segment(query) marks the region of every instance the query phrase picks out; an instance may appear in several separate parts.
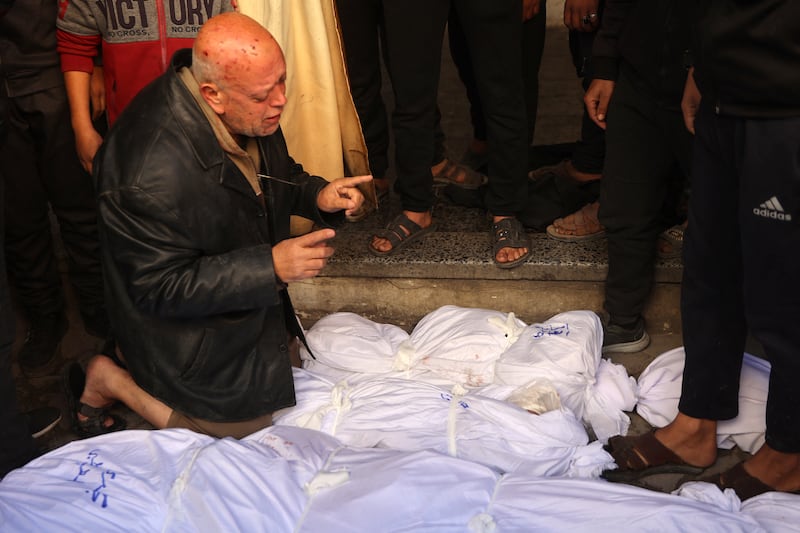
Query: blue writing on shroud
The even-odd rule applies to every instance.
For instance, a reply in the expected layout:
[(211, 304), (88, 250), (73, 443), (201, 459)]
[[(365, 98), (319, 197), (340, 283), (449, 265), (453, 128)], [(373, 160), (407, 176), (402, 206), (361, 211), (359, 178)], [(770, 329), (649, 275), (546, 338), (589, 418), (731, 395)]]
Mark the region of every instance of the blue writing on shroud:
[(105, 491), (108, 487), (108, 483), (116, 478), (116, 473), (109, 469), (103, 467), (104, 463), (99, 461), (99, 450), (93, 449), (87, 453), (86, 460), (80, 462), (78, 466), (78, 472), (71, 481), (88, 484), (95, 487), (92, 489), (85, 489), (85, 494), (91, 494), (91, 500), (96, 503), (99, 502), (102, 508), (108, 507), (108, 496)]

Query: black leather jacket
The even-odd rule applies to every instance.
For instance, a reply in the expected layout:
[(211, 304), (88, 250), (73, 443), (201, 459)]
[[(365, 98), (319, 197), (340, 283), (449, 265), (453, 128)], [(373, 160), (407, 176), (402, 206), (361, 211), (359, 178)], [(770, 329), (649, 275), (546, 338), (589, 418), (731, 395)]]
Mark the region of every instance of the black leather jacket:
[(266, 210), (234, 163), (225, 155), (203, 113), (176, 72), (192, 62), (188, 48), (177, 52), (168, 71), (144, 89), (121, 115), (95, 159), (102, 250), (108, 304), (113, 330), (137, 385), (179, 412), (211, 421), (239, 421), (253, 418), (295, 404), (294, 389), (287, 345), (288, 332), (298, 326), (284, 284), (277, 279), (273, 269), (272, 245), (289, 237), (290, 214), (300, 214), (325, 227), (340, 223), (344, 216), (319, 213), (315, 199), (327, 181), (308, 174), (289, 157), (281, 131), (259, 140), (263, 173), (292, 181), (296, 186), (269, 180), (262, 181)]

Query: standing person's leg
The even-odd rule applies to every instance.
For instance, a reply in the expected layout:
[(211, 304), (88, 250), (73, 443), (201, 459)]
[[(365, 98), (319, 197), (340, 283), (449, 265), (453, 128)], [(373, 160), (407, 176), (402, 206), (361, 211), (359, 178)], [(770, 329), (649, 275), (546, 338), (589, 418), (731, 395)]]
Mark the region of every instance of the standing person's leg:
[[(452, 5), (448, 25), (448, 32), (451, 56), (458, 70), (459, 76), (465, 87), (470, 105), (470, 116), (473, 129), (473, 139), (461, 162), (477, 171), (488, 165), (487, 128), (479, 93), (466, 38), (457, 13), (456, 4)], [(529, 147), (532, 143), (535, 131), (535, 126), (538, 109), (539, 75), (544, 46), (546, 22), (546, 12), (544, 3), (542, 3), (540, 12), (532, 18), (522, 23), (521, 71), (523, 79), (524, 94), (528, 134), (527, 142)]]
[(522, 211), (527, 195), (528, 132), (525, 113), (519, 113), (525, 106), (523, 81), (520, 69), (522, 62), (522, 3), (518, 0), (506, 0), (491, 2), (479, 0), (462, 0), (455, 4), (468, 43), (478, 89), (483, 107), (487, 130), (488, 163), (489, 177), (486, 205), (493, 217), (493, 259), (500, 267), (511, 267), (522, 263), (530, 253), (530, 244), (516, 216)]
[(77, 292), (80, 312), (88, 333), (105, 338), (109, 332), (108, 320), (104, 301), (99, 239), (97, 227), (97, 214), (92, 177), (84, 171), (77, 157), (66, 94), (62, 87), (39, 92), (26, 99), (24, 113), (34, 117), (38, 109), (42, 113), (37, 118), (36, 129), (42, 180), (48, 199), (57, 218), (61, 237), (69, 262), (69, 277)]
[(389, 255), (404, 244), (427, 233), (432, 227), (432, 210), (435, 200), (431, 167), (434, 149), (437, 101), (442, 45), (449, 6), (447, 0), (384, 0), (385, 58), (395, 97), (395, 108), (392, 114), (392, 126), (395, 138), (397, 180), (394, 188), (401, 196), (403, 213), (394, 219), (385, 230), (371, 239), (368, 250), (377, 255)]
[[(652, 289), (656, 254), (655, 243), (662, 226), (663, 207), (669, 182), (677, 162), (681, 160), (687, 166), (691, 139), (678, 113), (666, 111), (658, 105), (657, 99), (639, 86), (624, 69), (617, 82), (608, 113), (608, 127), (606, 133), (607, 150), (604, 176), (601, 182), (600, 221), (606, 228), (608, 240), (608, 272), (605, 285), (605, 307), (609, 314), (609, 321), (605, 329), (604, 352), (619, 351), (638, 351), (645, 348), (649, 342), (641, 313)], [(676, 157), (682, 151), (683, 157)]]
[[(797, 407), (797, 384), (800, 379), (800, 330), (795, 322), (800, 315), (800, 283), (797, 278), (800, 261), (800, 193), (800, 118), (771, 120), (736, 120), (735, 152), (741, 177), (738, 200), (738, 215), (740, 223), (743, 294), (746, 323), (754, 337), (761, 342), (771, 367), (766, 413), (765, 444), (744, 465), (744, 470), (770, 488), (787, 491), (800, 490), (800, 411)], [(743, 489), (740, 497), (748, 497)]]
[[(567, 166), (570, 172), (583, 179), (599, 179), (602, 172), (605, 153), (605, 131), (592, 121), (584, 107), (581, 120), (581, 130), (580, 135)], [(589, 87), (594, 76), (591, 59), (593, 42), (597, 31), (587, 32), (570, 31), (569, 38), (571, 53), (576, 72), (581, 81), (584, 91)]]
[[(22, 465), (35, 456), (34, 443), (24, 418), (19, 411), (11, 365), (11, 350), (14, 338), (15, 324), (13, 309), (7, 283), (4, 255), (2, 245), (4, 241), (4, 220), (3, 216), (4, 194), (3, 180), (0, 180), (0, 480), (9, 471)], [(4, 142), (3, 134), (5, 97), (0, 97), (0, 143)]]
[(389, 183), (385, 177), (388, 167), (389, 130), (385, 106), (381, 94), (382, 79), (380, 46), (382, 18), (382, 0), (337, 0), (337, 12), (340, 23), (350, 88), (368, 150), (369, 165), (379, 192), (388, 191)]
[(522, 35), (522, 70), (528, 133), (527, 143), (529, 148), (532, 144), (534, 138), (536, 121), (538, 110), (539, 84), (539, 74), (544, 48), (546, 32), (546, 2), (540, 2), (540, 12), (532, 18), (523, 22)]
[[(38, 140), (42, 115), (40, 111), (26, 112), (29, 107), (25, 102), (33, 96), (23, 96), (9, 100), (8, 131), (6, 141), (0, 150), (0, 168), (6, 187), (5, 209), (7, 266), (21, 305), (29, 322), (28, 334), (19, 354), (19, 366), (26, 372), (37, 373), (47, 369), (67, 328), (62, 288), (54, 253), (47, 195), (43, 182), (41, 145)], [(69, 150), (74, 153), (74, 145)]]

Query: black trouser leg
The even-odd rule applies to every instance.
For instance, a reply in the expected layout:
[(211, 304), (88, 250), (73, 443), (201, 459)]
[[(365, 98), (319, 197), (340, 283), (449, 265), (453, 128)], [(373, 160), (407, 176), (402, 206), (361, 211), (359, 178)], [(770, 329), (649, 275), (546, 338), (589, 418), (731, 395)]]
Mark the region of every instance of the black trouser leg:
[(337, 8), (341, 29), (350, 88), (368, 150), (368, 156), (371, 172), (376, 179), (385, 177), (388, 165), (389, 131), (385, 106), (381, 94), (382, 77), (381, 70), (380, 38), (383, 16), (382, 2), (378, 0), (337, 0)]
[(26, 423), (19, 412), (14, 381), (11, 366), (11, 349), (14, 338), (15, 324), (13, 309), (6, 280), (5, 259), (2, 249), (4, 230), (4, 223), (2, 215), (3, 205), (3, 184), (0, 180), (0, 478), (4, 477), (7, 472), (23, 464), (34, 456), (34, 443)]
[(49, 314), (63, 311), (61, 283), (54, 254), (48, 204), (56, 216), (69, 263), (70, 279), (77, 290), (82, 310), (91, 312), (104, 306), (94, 191), (91, 178), (80, 165), (76, 156), (65, 93), (61, 87), (10, 100), (11, 108), (9, 136), (3, 150), (1, 167), (7, 190), (6, 207), (8, 264), (22, 305), (29, 314)]
[[(580, 137), (576, 144), (570, 159), (574, 167), (581, 172), (596, 174), (602, 173), (605, 154), (605, 131), (595, 124), (589, 116), (585, 108), (581, 103), (583, 110), (581, 120), (581, 132)], [(581, 78), (583, 90), (587, 90), (593, 79), (593, 72), (591, 60), (593, 43), (596, 32), (584, 32), (570, 31), (569, 36), (570, 51), (577, 75)]]
[(392, 114), (392, 125), (395, 138), (397, 178), (396, 189), (402, 196), (402, 209), (417, 212), (423, 212), (431, 209), (435, 201), (432, 185), (431, 164), (433, 160), (436, 122), (438, 88), (440, 72), (442, 46), (449, 5), (447, 0), (383, 0), (385, 30), (386, 60), (395, 98), (395, 107)]
[(800, 411), (796, 406), (797, 381), (800, 376), (800, 330), (796, 323), (800, 310), (800, 285), (797, 281), (797, 266), (800, 259), (800, 162), (797, 140), (800, 136), (800, 119), (766, 120), (748, 120), (717, 116), (703, 106), (697, 121), (692, 187), (689, 203), (689, 224), (684, 245), (684, 276), (682, 288), (683, 331), (686, 356), (680, 411), (692, 417), (720, 420), (730, 419), (738, 414), (738, 393), (743, 350), (748, 329), (762, 344), (772, 366), (767, 404), (766, 443), (776, 450), (788, 453), (800, 453)]
[(480, 0), (460, 0), (454, 4), (466, 36), (478, 89), (483, 107), (487, 129), (489, 184), (485, 202), (489, 210), (495, 216), (515, 216), (522, 210), (527, 194), (527, 127), (525, 109), (524, 89), (520, 70), (522, 49), (521, 0), (498, 0), (491, 2)]
[(686, 130), (680, 113), (663, 108), (623, 70), (617, 82), (608, 113), (608, 127), (606, 131), (607, 154), (601, 187), (599, 219), (606, 228), (608, 243), (608, 272), (605, 287), (605, 307), (614, 322), (621, 325), (630, 325), (640, 317), (651, 290), (653, 281), (657, 236), (664, 226), (663, 207), (676, 166), (688, 171), (691, 148), (691, 136)]

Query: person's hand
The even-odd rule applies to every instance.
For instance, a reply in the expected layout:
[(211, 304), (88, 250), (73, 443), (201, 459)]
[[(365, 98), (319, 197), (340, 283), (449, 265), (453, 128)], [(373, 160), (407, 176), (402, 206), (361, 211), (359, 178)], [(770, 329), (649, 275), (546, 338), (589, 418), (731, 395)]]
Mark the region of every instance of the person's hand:
[(694, 123), (701, 100), (701, 95), (693, 77), (694, 68), (692, 66), (689, 70), (684, 89), (683, 96), (681, 102), (681, 109), (685, 125), (688, 131), (695, 135), (695, 130)]
[(601, 129), (605, 130), (608, 105), (614, 90), (615, 82), (610, 80), (594, 79), (584, 94), (584, 102), (589, 116)]
[(540, 12), (541, 0), (523, 0), (523, 12), (522, 21), (524, 22), (530, 20)]
[(334, 252), (334, 248), (326, 242), (335, 236), (335, 231), (331, 229), (322, 229), (294, 238), (284, 240), (273, 246), (272, 251), (274, 273), (279, 279), (287, 283), (315, 277), (326, 264), (328, 259)]
[(599, 9), (599, 0), (565, 0), (564, 11), (564, 23), (568, 29), (581, 32), (591, 32), (597, 29), (600, 23), (598, 11)]
[(317, 206), (321, 211), (330, 213), (342, 210), (345, 210), (346, 215), (350, 215), (358, 209), (362, 204), (364, 200), (363, 194), (358, 190), (357, 186), (363, 183), (367, 183), (372, 180), (371, 174), (353, 177), (336, 179), (321, 190), (317, 198)]
[(92, 174), (92, 165), (94, 157), (103, 141), (101, 136), (92, 126), (87, 126), (82, 129), (75, 131), (76, 150), (81, 164), (88, 173)]
[(92, 73), (90, 83), (90, 91), (91, 113), (92, 120), (96, 120), (106, 111), (105, 89), (103, 68), (99, 66), (95, 66)]

